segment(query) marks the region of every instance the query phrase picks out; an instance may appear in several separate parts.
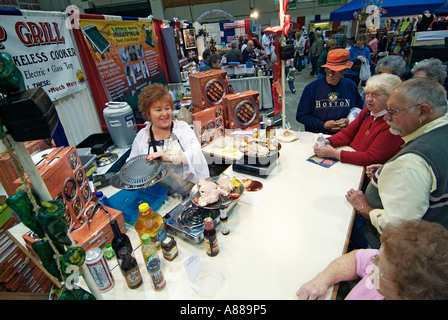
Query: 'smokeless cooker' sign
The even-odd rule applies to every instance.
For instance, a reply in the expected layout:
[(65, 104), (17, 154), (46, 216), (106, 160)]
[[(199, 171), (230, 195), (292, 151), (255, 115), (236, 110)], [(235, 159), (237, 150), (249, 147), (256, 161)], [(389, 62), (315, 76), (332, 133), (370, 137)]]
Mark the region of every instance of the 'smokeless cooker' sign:
[(7, 52), (12, 58), (22, 75), (27, 89), (42, 87), (53, 101), (76, 92), (86, 87), (86, 83), (69, 31), (66, 26), (64, 17), (36, 16), (19, 16), (1, 15), (0, 30), (0, 50)]

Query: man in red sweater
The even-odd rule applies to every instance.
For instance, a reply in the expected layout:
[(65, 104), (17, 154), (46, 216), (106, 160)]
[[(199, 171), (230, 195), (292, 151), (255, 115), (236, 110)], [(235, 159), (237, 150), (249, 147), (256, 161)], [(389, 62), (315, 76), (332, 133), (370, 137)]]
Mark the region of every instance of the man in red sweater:
[[(389, 94), (393, 87), (401, 83), (399, 76), (388, 74), (379, 74), (368, 79), (365, 89), (365, 94), (366, 106), (355, 119), (344, 129), (326, 139), (326, 146), (322, 148), (314, 146), (314, 151), (316, 155), (320, 157), (337, 159), (341, 162), (364, 166), (375, 164), (383, 164), (399, 151), (404, 142), (400, 136), (392, 134), (389, 130), (390, 127), (382, 117), (386, 112), (386, 104)], [(334, 148), (349, 145), (355, 151), (347, 151)]]

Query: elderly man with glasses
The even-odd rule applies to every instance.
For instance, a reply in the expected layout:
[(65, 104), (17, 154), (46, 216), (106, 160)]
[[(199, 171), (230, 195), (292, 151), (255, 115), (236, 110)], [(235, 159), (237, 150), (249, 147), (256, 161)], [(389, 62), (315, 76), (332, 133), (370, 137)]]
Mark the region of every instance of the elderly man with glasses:
[(364, 232), (371, 247), (378, 248), (380, 235), (388, 223), (403, 220), (420, 219), (437, 222), (448, 229), (448, 145), (445, 140), (448, 135), (448, 120), (445, 116), (447, 109), (446, 93), (443, 87), (435, 81), (422, 78), (415, 78), (404, 82), (392, 89), (387, 102), (385, 120), (389, 123), (391, 132), (396, 135), (400, 135), (405, 143), (404, 147), (383, 166), (377, 165), (368, 166), (366, 171), (371, 180), (364, 195), (363, 191), (350, 189), (345, 196), (356, 211), (368, 221)]
[(363, 103), (357, 87), (353, 81), (343, 78), (344, 72), (354, 64), (349, 60), (350, 54), (348, 50), (344, 49), (333, 49), (328, 54), (326, 63), (322, 66), (326, 71), (326, 77), (313, 81), (304, 88), (296, 113), (296, 120), (304, 125), (306, 131), (318, 133), (333, 134), (345, 128), (349, 123), (348, 115), (351, 109), (356, 107), (361, 109)]

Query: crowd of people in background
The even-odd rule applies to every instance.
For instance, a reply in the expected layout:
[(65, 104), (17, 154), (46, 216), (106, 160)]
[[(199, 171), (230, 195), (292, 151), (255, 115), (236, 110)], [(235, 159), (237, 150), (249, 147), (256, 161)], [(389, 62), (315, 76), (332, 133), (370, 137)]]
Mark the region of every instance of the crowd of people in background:
[[(295, 93), (294, 74), (301, 72), (310, 64), (312, 81), (306, 85), (298, 100), (296, 120), (305, 126), (305, 131), (328, 134), (324, 146), (314, 145), (313, 150), (317, 156), (366, 167), (364, 181), (358, 190), (347, 190), (345, 197), (356, 213), (351, 233), (348, 253), (335, 260), (297, 291), (299, 299), (320, 299), (325, 297), (328, 287), (342, 281), (356, 280), (345, 299), (448, 299), (448, 257), (446, 253), (448, 242), (448, 171), (445, 163), (448, 156), (448, 144), (443, 143), (448, 135), (447, 88), (447, 63), (435, 58), (427, 58), (410, 65), (407, 59), (394, 51), (393, 44), (382, 29), (376, 34), (361, 34), (349, 39), (341, 25), (330, 37), (325, 37), (319, 26), (308, 33), (305, 27), (292, 33), (284, 40), (294, 48), (294, 57), (286, 61), (285, 66), (290, 92)], [(277, 56), (273, 43), (279, 39), (279, 35), (263, 33), (260, 42), (243, 38), (232, 43), (225, 62), (245, 63), (249, 61), (271, 67)], [(221, 56), (204, 52), (204, 71), (208, 68), (221, 68)], [(350, 146), (352, 151), (340, 150), (340, 146)]]
[[(291, 93), (296, 93), (293, 74), (299, 74), (309, 65), (311, 81), (298, 98), (296, 120), (305, 126), (305, 131), (328, 134), (324, 146), (314, 145), (313, 150), (317, 156), (366, 167), (364, 181), (358, 190), (347, 190), (345, 197), (356, 213), (350, 238), (348, 253), (335, 260), (297, 291), (298, 299), (320, 299), (325, 297), (328, 287), (342, 281), (355, 281), (345, 299), (448, 299), (448, 259), (446, 253), (448, 242), (448, 172), (444, 163), (448, 155), (448, 145), (442, 142), (448, 134), (447, 91), (447, 63), (435, 58), (427, 58), (410, 65), (407, 58), (397, 52), (395, 39), (390, 39), (383, 29), (374, 34), (359, 34), (354, 38), (347, 37), (343, 25), (339, 27), (327, 37), (318, 26), (308, 33), (305, 27), (291, 33), (283, 40), (294, 48), (294, 57), (285, 62), (285, 73)], [(233, 42), (224, 59), (228, 63), (262, 63), (271, 68), (277, 56), (273, 43), (281, 36), (274, 34), (263, 33), (260, 41), (242, 38)], [(204, 61), (207, 57), (209, 68), (221, 68), (221, 60), (204, 54)], [(350, 146), (352, 151), (340, 150), (340, 146)]]
[[(307, 56), (311, 61), (311, 76), (317, 78), (305, 86), (297, 107), (296, 120), (304, 125), (306, 131), (329, 133), (324, 146), (313, 145), (316, 156), (364, 166), (366, 174), (363, 185), (357, 190), (348, 190), (345, 197), (356, 213), (351, 234), (348, 253), (335, 260), (296, 292), (300, 299), (324, 299), (328, 286), (341, 282), (356, 280), (345, 299), (448, 299), (448, 275), (441, 271), (448, 263), (447, 254), (437, 254), (448, 242), (448, 170), (442, 159), (448, 158), (448, 144), (443, 143), (448, 135), (447, 90), (447, 63), (435, 58), (427, 58), (410, 65), (404, 57), (391, 51), (384, 34), (359, 35), (354, 39), (348, 39), (341, 28), (324, 42), (320, 30), (316, 29), (307, 39), (306, 30), (301, 30), (295, 34), (294, 46), (296, 50), (295, 64), (299, 73)], [(351, 151), (342, 150), (337, 147), (351, 146)], [(408, 272), (409, 268), (415, 271), (411, 277)], [(368, 75), (363, 74), (362, 68), (367, 68)]]

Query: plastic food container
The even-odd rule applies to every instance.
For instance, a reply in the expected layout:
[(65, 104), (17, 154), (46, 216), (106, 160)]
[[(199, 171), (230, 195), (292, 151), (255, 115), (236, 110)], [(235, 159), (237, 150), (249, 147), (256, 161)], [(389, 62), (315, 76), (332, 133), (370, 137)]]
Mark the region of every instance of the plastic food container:
[(210, 298), (214, 296), (222, 288), (225, 279), (224, 276), (214, 263), (203, 261), (201, 263), (202, 267), (202, 271), (198, 274), (194, 281), (190, 282), (191, 287), (199, 294), (206, 298)]

